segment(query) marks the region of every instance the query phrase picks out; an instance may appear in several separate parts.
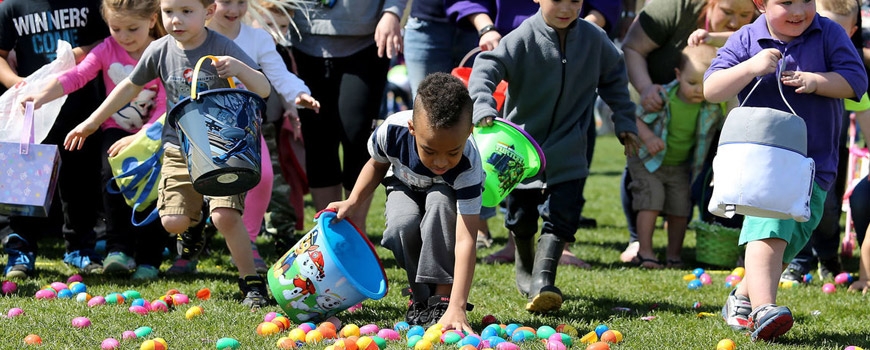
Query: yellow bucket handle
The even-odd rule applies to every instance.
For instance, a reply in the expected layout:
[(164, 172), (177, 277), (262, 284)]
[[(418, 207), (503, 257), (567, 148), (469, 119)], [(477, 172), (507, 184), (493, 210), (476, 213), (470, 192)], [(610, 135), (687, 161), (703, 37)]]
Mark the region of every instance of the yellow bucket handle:
[[(194, 70), (191, 85), (191, 100), (196, 100), (197, 96), (197, 88), (198, 74), (200, 70), (201, 66), (206, 59), (210, 59), (214, 62), (217, 62), (217, 57), (211, 55), (207, 55), (200, 58), (196, 64)], [(236, 86), (232, 78), (227, 78), (228, 81), (231, 88), (235, 88)]]

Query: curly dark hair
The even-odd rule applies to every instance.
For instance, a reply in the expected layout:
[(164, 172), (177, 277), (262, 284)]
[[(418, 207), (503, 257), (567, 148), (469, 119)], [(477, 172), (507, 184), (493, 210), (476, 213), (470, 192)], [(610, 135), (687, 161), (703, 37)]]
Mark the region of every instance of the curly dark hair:
[(428, 125), (435, 129), (443, 129), (450, 128), (459, 123), (466, 123), (471, 124), (472, 101), (466, 87), (461, 80), (447, 73), (432, 73), (425, 77), (419, 85), (414, 105), (414, 110), (423, 109), (428, 113)]

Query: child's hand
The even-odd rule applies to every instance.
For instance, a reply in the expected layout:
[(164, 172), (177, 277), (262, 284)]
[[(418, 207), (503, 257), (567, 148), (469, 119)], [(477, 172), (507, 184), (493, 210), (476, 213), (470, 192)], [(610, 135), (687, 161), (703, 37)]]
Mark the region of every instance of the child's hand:
[(666, 93), (665, 89), (661, 85), (657, 84), (652, 84), (641, 92), (641, 105), (645, 112), (655, 112), (661, 110), (663, 107), (664, 102), (661, 96)]
[(21, 103), (22, 109), (25, 108), (26, 102), (33, 101), (33, 109), (36, 110), (40, 108), (43, 104), (51, 101), (45, 101), (45, 94), (41, 92), (33, 95), (29, 95), (24, 97)]
[(320, 104), (319, 101), (314, 98), (308, 94), (303, 92), (298, 95), (295, 100), (295, 104), (315, 111), (315, 113), (319, 113)]
[(494, 123), (494, 117), (485, 117), (480, 120), (479, 120), (477, 125), (483, 127), (489, 127), (493, 125)]
[(687, 41), (688, 47), (694, 47), (705, 43), (709, 35), (708, 31), (704, 29), (697, 29), (688, 37)]
[(284, 111), (283, 115), (284, 119), (283, 123), (289, 124), (289, 129), (291, 136), (294, 141), (298, 141), (302, 139), (301, 130), (301, 123), (296, 106), (290, 103), (284, 102)]
[(654, 135), (643, 140), (644, 145), (646, 146), (647, 150), (651, 155), (655, 155), (664, 149), (665, 145), (662, 139)]
[(135, 139), (136, 135), (135, 134), (127, 136), (120, 139), (111, 145), (107, 153), (109, 157), (113, 157), (117, 155), (121, 151), (131, 144)]
[(473, 329), (468, 322), (466, 313), (463, 311), (455, 311), (449, 307), (439, 321), (437, 322), (443, 326), (442, 330), (450, 330), (465, 331), (469, 334), (475, 334)]
[(224, 79), (237, 76), (242, 72), (243, 66), (247, 66), (237, 59), (233, 57), (229, 56), (219, 56), (216, 61), (212, 61), (212, 65), (217, 71), (219, 77)]
[(813, 93), (817, 90), (819, 76), (813, 73), (796, 71), (783, 71), (781, 78), (782, 84), (787, 86), (798, 87), (795, 91), (797, 93), (804, 93), (808, 94)]
[(849, 291), (861, 291), (863, 295), (864, 294), (867, 294), (868, 290), (870, 290), (870, 281), (859, 279), (851, 284), (849, 287)]
[(772, 73), (775, 73), (779, 62), (782, 56), (781, 52), (776, 49), (770, 48), (761, 51), (751, 58), (744, 62), (752, 75), (756, 77)]
[(94, 125), (86, 120), (78, 125), (72, 130), (68, 133), (64, 141), (64, 148), (69, 151), (76, 150), (80, 150), (83, 146), (85, 139), (96, 131), (99, 125)]
[(624, 146), (624, 152), (625, 156), (630, 157), (636, 156), (640, 148), (640, 141), (637, 136), (633, 133), (627, 132), (622, 132), (619, 134), (619, 138), (622, 142)]
[(354, 210), (355, 205), (348, 200), (333, 202), (327, 205), (326, 209), (335, 209), (336, 213), (335, 222), (339, 221), (349, 216)]

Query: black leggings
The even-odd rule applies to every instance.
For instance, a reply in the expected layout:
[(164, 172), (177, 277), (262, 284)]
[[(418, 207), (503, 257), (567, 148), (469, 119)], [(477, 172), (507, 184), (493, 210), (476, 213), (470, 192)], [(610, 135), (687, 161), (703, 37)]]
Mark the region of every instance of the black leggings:
[[(312, 96), (320, 101), (321, 105), (319, 115), (308, 109), (300, 110), (303, 136), (305, 141), (306, 169), (310, 188), (321, 188), (342, 184), (347, 191), (352, 189), (361, 170), (370, 157), (367, 148), (367, 142), (372, 130), (372, 123), (378, 114), (386, 82), (386, 76), (389, 66), (389, 59), (378, 57), (376, 45), (372, 45), (348, 57), (332, 58), (313, 57), (294, 49), (294, 53), (300, 77), (311, 90)], [(339, 145), (342, 145), (343, 167), (339, 155)]]

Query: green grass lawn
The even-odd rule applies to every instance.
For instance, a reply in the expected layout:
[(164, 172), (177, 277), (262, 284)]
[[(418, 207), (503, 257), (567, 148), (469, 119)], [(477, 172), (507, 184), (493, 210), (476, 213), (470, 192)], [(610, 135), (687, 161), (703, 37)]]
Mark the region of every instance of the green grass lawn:
[[(775, 344), (751, 343), (748, 337), (727, 327), (718, 315), (729, 289), (723, 286), (727, 270), (712, 271), (713, 285), (690, 291), (681, 277), (694, 268), (695, 232), (687, 232), (684, 254), (687, 270), (648, 271), (626, 266), (618, 261), (628, 237), (618, 198), (618, 184), (624, 161), (621, 147), (614, 137), (601, 137), (599, 141), (586, 192), (588, 203), (584, 215), (598, 219), (598, 229), (578, 231), (572, 251), (594, 266), (591, 271), (563, 266), (559, 271), (557, 283), (564, 293), (566, 300), (561, 311), (547, 316), (531, 315), (523, 310), (525, 299), (515, 290), (512, 265), (478, 265), (470, 298), (476, 307), (468, 316), (477, 330), (484, 315), (491, 314), (503, 323), (518, 323), (530, 326), (569, 324), (586, 333), (602, 323), (625, 334), (625, 340), (613, 349), (715, 349), (717, 342), (724, 338), (734, 339), (739, 349), (842, 349), (849, 345), (870, 347), (870, 309), (867, 296), (847, 292), (842, 288), (832, 295), (823, 294), (818, 280), (809, 286), (779, 291), (779, 304), (789, 306), (795, 315), (795, 327)], [(24, 348), (23, 338), (30, 333), (41, 335), (44, 349), (98, 349), (102, 340), (111, 336), (120, 340), (123, 331), (149, 325), (154, 331), (150, 337), (164, 337), (171, 349), (210, 349), (222, 337), (237, 338), (245, 349), (274, 349), (278, 335), (260, 337), (254, 329), (268, 311), (281, 311), (277, 306), (251, 311), (238, 304), (237, 274), (222, 240), (212, 242), (213, 253), (200, 263), (200, 273), (194, 277), (178, 278), (163, 277), (157, 282), (140, 283), (123, 276), (85, 276), (84, 282), (93, 296), (134, 289), (150, 300), (157, 299), (170, 289), (175, 288), (191, 296), (200, 288), (211, 288), (212, 298), (206, 301), (192, 301), (191, 305), (202, 305), (206, 314), (192, 320), (185, 319), (186, 306), (164, 313), (153, 313), (141, 316), (127, 311), (129, 305), (109, 305), (92, 308), (73, 300), (36, 300), (33, 294), (43, 286), (55, 281), (64, 281), (76, 271), (62, 264), (62, 242), (47, 240), (37, 261), (38, 277), (19, 282), (19, 290), (12, 295), (0, 298), (0, 313), (17, 306), (26, 312), (17, 318), (0, 318), (0, 349)], [(408, 283), (404, 271), (397, 268), (391, 253), (378, 247), (392, 290), (383, 300), (364, 302), (362, 310), (337, 315), (343, 322), (361, 325), (372, 323), (385, 327), (403, 319), (407, 300), (397, 291)], [(383, 190), (378, 190), (366, 228), (374, 243), (379, 242), (383, 226)], [(504, 244), (506, 235), (500, 214), (489, 222), (496, 241), (492, 248), (478, 251), (480, 259)], [(268, 263), (276, 260), (282, 252), (273, 252), (270, 241), (263, 240), (260, 248)], [(79, 316), (89, 317), (94, 325), (85, 329), (72, 328), (70, 320)], [(657, 230), (655, 243), (661, 257), (666, 243), (666, 232)], [(121, 349), (138, 349), (143, 339), (121, 341)], [(390, 350), (407, 348), (402, 341), (389, 344)], [(523, 348), (544, 349), (540, 343), (526, 343)], [(699, 312), (713, 312), (713, 317), (697, 317)], [(312, 349), (322, 349), (326, 344), (305, 346)], [(657, 316), (649, 321), (641, 320), (643, 316)], [(308, 208), (307, 215), (311, 219), (314, 209)], [(702, 303), (699, 309), (692, 309), (695, 302)], [(617, 306), (631, 311), (613, 311)]]

